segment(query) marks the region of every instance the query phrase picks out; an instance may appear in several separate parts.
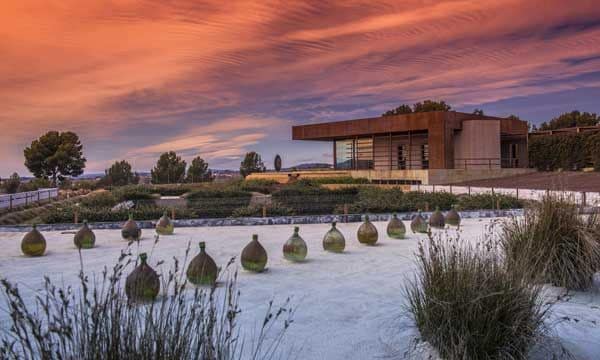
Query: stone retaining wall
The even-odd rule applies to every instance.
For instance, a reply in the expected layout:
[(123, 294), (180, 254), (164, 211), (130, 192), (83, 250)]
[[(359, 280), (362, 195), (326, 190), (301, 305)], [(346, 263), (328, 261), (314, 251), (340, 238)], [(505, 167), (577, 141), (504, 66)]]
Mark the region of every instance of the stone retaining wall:
[[(362, 214), (351, 214), (349, 215), (318, 215), (296, 216), (262, 217), (199, 219), (179, 219), (174, 221), (175, 227), (195, 227), (218, 226), (244, 226), (267, 225), (308, 224), (330, 223), (333, 221), (353, 223), (360, 222), (364, 219)], [(461, 218), (483, 218), (500, 217), (519, 216), (523, 214), (523, 209), (512, 209), (508, 210), (489, 210), (467, 211), (460, 212)], [(81, 225), (69, 223), (67, 224), (56, 224), (38, 225), (39, 231), (62, 231), (78, 229)], [(90, 223), (89, 226), (93, 229), (119, 229), (123, 226), (124, 222), (105, 222), (103, 223)], [(32, 226), (26, 225), (16, 225), (14, 226), (0, 226), (0, 232), (26, 232), (30, 230)], [(391, 215), (389, 212), (385, 214), (369, 214), (370, 221), (388, 221)], [(138, 225), (144, 229), (150, 229), (155, 227), (156, 221), (137, 221)], [(403, 220), (411, 220), (416, 214), (416, 212), (407, 212), (405, 213), (398, 213), (398, 217)], [(432, 212), (422, 212), (423, 216), (428, 217)]]

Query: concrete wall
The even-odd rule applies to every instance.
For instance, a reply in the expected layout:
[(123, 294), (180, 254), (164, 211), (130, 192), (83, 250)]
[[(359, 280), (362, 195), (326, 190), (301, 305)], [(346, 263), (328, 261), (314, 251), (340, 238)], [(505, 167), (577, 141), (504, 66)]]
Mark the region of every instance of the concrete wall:
[(516, 168), (497, 168), (495, 169), (435, 169), (423, 170), (419, 169), (405, 170), (345, 170), (309, 171), (287, 172), (273, 172), (257, 173), (249, 175), (246, 179), (265, 179), (274, 180), (282, 183), (286, 183), (291, 179), (335, 177), (342, 177), (365, 178), (371, 180), (395, 180), (418, 181), (425, 185), (438, 185), (458, 183), (468, 181), (494, 178), (507, 177), (535, 172), (536, 170), (532, 169)]
[(536, 172), (534, 169), (522, 168), (498, 168), (496, 169), (441, 169), (429, 170), (428, 179), (428, 184), (432, 185), (443, 184), (450, 184), (476, 180), (508, 177)]
[(341, 177), (348, 177), (352, 176), (351, 171), (339, 170), (308, 170), (306, 171), (295, 171), (287, 172), (283, 171), (279, 172), (271, 172), (255, 173), (251, 174), (246, 177), (247, 180), (259, 179), (268, 180), (272, 180), (276, 181), (280, 183), (286, 183), (292, 180), (300, 179), (305, 178), (318, 178)]

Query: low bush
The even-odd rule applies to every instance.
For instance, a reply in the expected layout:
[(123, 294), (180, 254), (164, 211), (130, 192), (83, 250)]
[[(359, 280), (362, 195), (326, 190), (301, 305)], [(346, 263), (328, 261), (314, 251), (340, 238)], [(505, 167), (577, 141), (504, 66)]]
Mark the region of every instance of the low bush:
[(241, 180), (231, 184), (232, 188), (236, 188), (242, 191), (251, 192), (258, 192), (264, 194), (270, 194), (277, 189), (281, 185), (276, 181), (272, 180), (258, 179), (253, 179), (251, 180)]
[[(158, 220), (163, 214), (165, 210), (171, 213), (171, 208), (161, 207), (150, 205), (137, 205), (132, 209), (122, 209), (114, 211), (109, 207), (96, 207), (92, 208), (82, 207), (77, 207), (72, 205), (68, 205), (57, 208), (53, 211), (47, 212), (40, 216), (40, 221), (47, 224), (60, 223), (73, 223), (76, 211), (77, 212), (79, 221), (86, 220), (90, 222), (113, 222), (126, 221), (130, 212), (136, 220)], [(175, 208), (175, 218), (196, 218), (197, 216), (194, 210), (188, 209)]]
[(51, 188), (53, 187), (50, 181), (50, 180), (42, 178), (34, 178), (27, 182), (22, 182), (20, 186), (18, 191), (20, 192), (24, 192), (33, 191), (44, 188)]
[(228, 189), (204, 189), (191, 192), (187, 197), (187, 203), (189, 208), (194, 210), (198, 217), (230, 217), (236, 209), (247, 207), (249, 206), (252, 194), (244, 191)]
[[(253, 205), (247, 207), (239, 208), (234, 210), (231, 216), (234, 217), (259, 217), (263, 216), (263, 207), (259, 205)], [(266, 216), (290, 216), (295, 215), (293, 210), (284, 206), (274, 203), (266, 206)]]
[(545, 332), (544, 320), (547, 316), (548, 306), (542, 304), (540, 288), (531, 286), (519, 275), (519, 271), (509, 271), (503, 264), (497, 244), (490, 241), (474, 246), (455, 239), (446, 238), (441, 235), (435, 238), (430, 236), (427, 242), (420, 244), (417, 256), (418, 276), (406, 286), (408, 301), (408, 310), (414, 319), (422, 338), (435, 348), (442, 358), (451, 360), (468, 359), (474, 360), (503, 359), (526, 359), (531, 345)]
[(151, 187), (139, 185), (126, 185), (128, 186), (115, 187), (112, 191), (113, 194), (120, 202), (124, 201), (147, 200), (153, 199), (154, 197), (155, 190)]
[(465, 210), (494, 209), (500, 208), (501, 209), (512, 209), (523, 208), (524, 202), (510, 195), (498, 194), (476, 194), (472, 195), (463, 195), (458, 198), (458, 209)]
[(273, 193), (272, 196), (273, 200), (297, 214), (332, 214), (336, 209), (345, 204), (351, 204), (356, 201), (359, 190), (355, 187), (331, 190), (316, 186), (301, 183), (287, 186)]
[[(396, 188), (362, 187), (359, 191), (358, 200), (350, 206), (349, 211), (353, 213), (378, 212), (404, 212), (422, 210), (428, 209), (432, 210), (438, 207), (442, 210), (447, 210), (458, 201), (456, 196), (446, 192), (429, 193), (421, 192), (403, 192), (400, 187)], [(338, 207), (337, 212), (342, 211)]]
[(89, 191), (95, 190), (99, 188), (99, 181), (97, 180), (73, 180), (71, 183), (70, 189), (75, 190), (81, 190), (79, 189), (87, 190), (91, 190)]
[(116, 205), (119, 201), (116, 196), (112, 193), (108, 191), (103, 191), (94, 193), (82, 198), (78, 203), (83, 207), (97, 208), (104, 207), (112, 207)]
[(502, 236), (502, 242), (506, 257), (507, 265), (512, 268), (524, 269), (530, 281), (539, 282), (548, 282), (554, 285), (571, 289), (586, 289), (593, 283), (593, 276), (600, 268), (600, 220), (594, 215), (584, 218), (578, 214), (577, 205), (568, 199), (548, 196), (540, 202), (534, 204), (526, 210), (524, 217), (520, 218), (515, 218), (508, 222), (504, 228)]
[[(162, 295), (150, 304), (136, 304), (128, 301), (122, 289), (126, 274), (136, 263), (124, 252), (112, 270), (105, 268), (100, 276), (88, 277), (81, 269), (78, 285), (61, 288), (46, 278), (44, 288), (36, 293), (31, 303), (23, 298), (18, 286), (5, 279), (1, 280), (1, 292), (5, 299), (10, 321), (0, 331), (0, 357), (4, 359), (87, 359), (91, 360), (136, 359), (267, 359), (281, 356), (278, 346), (292, 321), (292, 312), (287, 303), (279, 308), (267, 303), (265, 316), (258, 329), (245, 329), (237, 323), (241, 313), (235, 273), (223, 279), (224, 286), (220, 287), (187, 289), (182, 266), (176, 260), (172, 268), (163, 272), (161, 284)], [(255, 338), (244, 338), (242, 334), (256, 333)]]
[(192, 187), (189, 186), (176, 184), (177, 185), (164, 185), (156, 186), (152, 187), (152, 192), (160, 194), (162, 196), (179, 196), (183, 195), (192, 191)]

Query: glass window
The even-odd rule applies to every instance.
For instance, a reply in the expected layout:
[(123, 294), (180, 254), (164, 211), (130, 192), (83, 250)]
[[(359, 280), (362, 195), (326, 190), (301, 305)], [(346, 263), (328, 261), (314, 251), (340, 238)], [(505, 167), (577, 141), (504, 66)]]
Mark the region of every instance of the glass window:
[(354, 166), (353, 162), (354, 144), (354, 140), (337, 140), (336, 143), (336, 169), (352, 169)]
[(408, 147), (407, 145), (399, 145), (397, 149), (398, 169), (403, 170), (407, 168)]
[(424, 169), (428, 169), (429, 167), (429, 148), (428, 144), (424, 144), (422, 145), (421, 146), (421, 150), (422, 168)]

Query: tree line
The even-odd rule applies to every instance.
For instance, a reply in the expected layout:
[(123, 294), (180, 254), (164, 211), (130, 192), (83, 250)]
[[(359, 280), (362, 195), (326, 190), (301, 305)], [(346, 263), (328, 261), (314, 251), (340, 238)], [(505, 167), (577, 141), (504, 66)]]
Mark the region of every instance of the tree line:
[[(70, 131), (61, 132), (55, 131), (49, 131), (33, 141), (24, 151), (25, 165), (35, 178), (28, 182), (22, 182), (20, 176), (15, 172), (8, 178), (0, 181), (1, 189), (7, 193), (11, 193), (36, 190), (40, 188), (56, 186), (66, 183), (70, 177), (76, 177), (82, 175), (87, 161), (83, 154), (83, 146), (77, 134)], [(173, 151), (162, 153), (151, 171), (151, 180), (153, 184), (210, 182), (214, 179), (213, 172), (209, 169), (209, 165), (201, 156), (196, 156), (189, 164)], [(106, 171), (100, 182), (100, 186), (120, 186), (139, 183), (140, 175), (134, 171), (130, 163), (125, 160), (115, 161)], [(253, 172), (261, 172), (267, 170), (259, 154), (253, 151), (247, 153), (240, 165), (240, 174), (244, 177)], [(279, 166), (281, 166), (281, 159), (279, 159)]]

